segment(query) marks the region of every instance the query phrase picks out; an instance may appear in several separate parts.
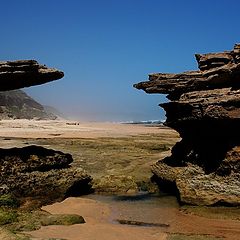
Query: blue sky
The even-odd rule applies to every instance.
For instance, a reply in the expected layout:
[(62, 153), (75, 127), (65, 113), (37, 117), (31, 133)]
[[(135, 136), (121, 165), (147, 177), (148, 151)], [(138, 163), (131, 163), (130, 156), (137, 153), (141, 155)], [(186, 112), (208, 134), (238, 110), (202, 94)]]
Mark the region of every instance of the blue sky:
[(164, 96), (158, 95), (149, 95), (132, 87), (133, 84), (140, 81), (147, 80), (149, 72), (180, 72), (197, 68), (193, 54), (227, 50), (231, 49), (235, 43), (240, 42), (239, 18), (240, 0), (232, 0), (135, 0), (43, 0), (39, 1), (27, 0), (13, 0), (11, 1), (1, 1), (0, 25), (1, 33), (0, 42), (1, 46), (0, 51), (1, 60), (30, 59), (35, 59), (44, 64), (61, 69), (66, 73), (64, 79), (43, 85), (26, 89), (27, 93), (43, 104), (52, 105), (68, 116), (82, 120), (113, 121), (159, 119), (164, 118), (164, 112), (157, 106), (161, 102), (166, 101)]

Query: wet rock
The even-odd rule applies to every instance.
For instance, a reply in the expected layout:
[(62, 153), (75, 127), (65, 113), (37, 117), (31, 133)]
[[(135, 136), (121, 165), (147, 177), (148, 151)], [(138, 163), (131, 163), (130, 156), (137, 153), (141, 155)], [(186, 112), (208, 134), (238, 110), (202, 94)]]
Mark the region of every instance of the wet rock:
[(166, 112), (166, 125), (176, 130), (180, 133), (182, 140), (173, 147), (171, 156), (157, 162), (152, 168), (153, 173), (159, 178), (161, 183), (166, 184), (172, 183), (182, 202), (190, 204), (203, 205), (223, 204), (234, 205), (240, 205), (240, 179), (239, 175), (240, 171), (240, 134), (239, 130), (240, 124), (240, 45), (236, 44), (233, 50), (221, 53), (200, 54), (196, 54), (196, 58), (199, 66), (200, 71), (191, 71), (178, 74), (170, 74), (158, 73), (149, 75), (149, 81), (140, 83), (133, 85), (138, 89), (142, 89), (148, 93), (165, 93), (171, 101), (167, 103), (160, 104)]

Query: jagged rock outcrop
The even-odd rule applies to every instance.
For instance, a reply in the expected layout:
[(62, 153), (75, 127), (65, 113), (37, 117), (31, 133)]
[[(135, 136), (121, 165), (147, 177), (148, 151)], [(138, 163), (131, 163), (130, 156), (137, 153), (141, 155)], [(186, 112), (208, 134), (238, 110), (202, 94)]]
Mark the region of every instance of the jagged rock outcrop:
[(43, 106), (25, 93), (21, 90), (11, 90), (13, 91), (8, 91), (0, 92), (0, 119), (26, 119), (47, 120), (54, 120), (58, 118), (58, 116), (46, 110), (44, 106)]
[(179, 193), (181, 201), (188, 204), (205, 205), (221, 204), (240, 205), (240, 96), (240, 44), (236, 44), (233, 50), (220, 53), (200, 54), (196, 54), (196, 58), (200, 71), (191, 71), (178, 74), (169, 74), (159, 73), (149, 75), (149, 81), (140, 83), (133, 85), (138, 89), (142, 89), (148, 93), (165, 93), (171, 101), (167, 103), (159, 104), (166, 110), (166, 125), (174, 129), (179, 132), (182, 140), (173, 147), (171, 156), (157, 162), (152, 168), (153, 173), (157, 176), (160, 183), (164, 184), (168, 183), (168, 186), (174, 186)]
[(56, 80), (61, 78), (65, 75), (63, 72), (53, 68), (49, 68), (44, 65), (39, 64), (36, 60), (19, 60), (17, 61), (6, 61), (0, 62), (0, 91), (5, 91), (17, 89), (46, 83), (50, 81)]
[[(72, 159), (71, 155), (37, 146), (28, 146), (30, 147), (6, 149), (0, 149), (0, 194), (12, 194), (16, 197), (22, 199), (38, 200), (40, 205), (63, 199), (69, 196), (73, 196), (89, 190), (89, 182), (91, 181), (91, 177), (85, 173), (84, 169), (76, 168), (71, 166)], [(48, 68), (34, 60), (19, 60), (21, 61), (7, 62), (0, 62), (0, 91), (5, 91), (41, 84), (62, 78), (64, 74), (63, 72), (55, 69)], [(35, 107), (38, 104), (34, 103)]]
[(43, 204), (49, 203), (58, 200), (62, 200), (67, 196), (82, 194), (89, 190), (91, 177), (85, 173), (83, 169), (70, 166), (73, 160), (71, 155), (34, 145), (22, 148), (0, 149), (0, 165), (1, 169), (0, 174), (0, 194), (12, 194), (16, 197), (22, 199), (27, 198), (38, 199)]

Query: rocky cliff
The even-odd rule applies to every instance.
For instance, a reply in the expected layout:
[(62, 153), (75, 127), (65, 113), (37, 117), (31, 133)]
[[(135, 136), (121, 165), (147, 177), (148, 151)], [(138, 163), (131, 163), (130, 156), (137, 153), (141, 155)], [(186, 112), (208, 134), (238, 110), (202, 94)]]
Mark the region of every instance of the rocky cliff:
[(57, 119), (57, 115), (54, 114), (49, 111), (46, 110), (44, 106), (43, 106), (25, 93), (21, 90), (10, 90), (12, 91), (8, 91), (0, 92), (0, 119), (26, 119), (47, 120), (53, 120)]
[[(19, 199), (37, 200), (40, 205), (63, 199), (66, 197), (82, 193), (88, 190), (91, 177), (85, 173), (83, 169), (79, 169), (71, 166), (72, 159), (71, 155), (56, 151), (36, 146), (29, 146), (22, 148), (0, 149), (0, 195), (5, 194), (12, 194)], [(5, 91), (40, 84), (62, 78), (64, 74), (61, 71), (38, 64), (38, 62), (33, 60), (20, 60), (22, 61), (6, 62), (0, 62), (0, 91)], [(39, 108), (39, 106), (34, 102), (35, 107)]]
[(142, 89), (148, 93), (165, 93), (171, 102), (160, 104), (166, 112), (166, 125), (174, 129), (179, 132), (182, 140), (175, 145), (172, 150), (172, 155), (159, 161), (152, 166), (152, 170), (161, 186), (167, 186), (175, 190), (179, 195), (181, 202), (190, 204), (201, 205), (227, 204), (232, 205), (240, 205), (240, 97), (240, 44), (236, 44), (233, 50), (220, 53), (198, 54), (195, 55), (200, 70), (184, 72), (179, 74), (174, 74), (158, 73), (149, 75), (149, 81), (139, 83), (134, 85), (135, 88)]

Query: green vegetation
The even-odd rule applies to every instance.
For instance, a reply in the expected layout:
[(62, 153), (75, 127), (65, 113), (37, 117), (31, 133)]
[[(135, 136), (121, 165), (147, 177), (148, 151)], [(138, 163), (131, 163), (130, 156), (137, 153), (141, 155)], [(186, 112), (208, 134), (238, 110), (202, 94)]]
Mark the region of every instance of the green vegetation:
[[(169, 150), (177, 140), (177, 136), (162, 135), (154, 134), (141, 135), (117, 138), (76, 139), (64, 139), (58, 138), (48, 139), (14, 139), (14, 144), (17, 145), (17, 140), (21, 143), (30, 144), (34, 144), (58, 150), (72, 154), (74, 160), (73, 165), (84, 168), (94, 179), (93, 184), (97, 190), (107, 192), (121, 191), (131, 192), (136, 190), (155, 191), (155, 187), (150, 181), (151, 174), (150, 166), (159, 159), (169, 154)], [(0, 198), (0, 225), (4, 226), (4, 231), (10, 231), (9, 233), (14, 240), (25, 240), (24, 236), (20, 236), (18, 232), (37, 230), (42, 226), (55, 224), (66, 225), (84, 223), (84, 219), (80, 216), (74, 215), (51, 215), (46, 212), (38, 210), (17, 208), (20, 204), (12, 195), (2, 195)]]
[(18, 209), (4, 208), (0, 208), (0, 240), (2, 235), (6, 236), (5, 240), (6, 239), (19, 240), (25, 240), (30, 239), (23, 234), (19, 234), (23, 231), (32, 231), (40, 229), (41, 226), (56, 225), (71, 225), (76, 224), (85, 223), (84, 217), (74, 214), (60, 214), (52, 215), (47, 212), (39, 210), (31, 211)]
[(75, 214), (53, 214), (55, 215), (50, 215), (46, 217), (41, 219), (41, 221), (40, 221), (42, 226), (55, 225), (69, 225), (85, 223), (85, 221), (83, 217)]
[(18, 234), (12, 232), (6, 229), (2, 228), (0, 228), (0, 239), (3, 240), (29, 240), (31, 239), (27, 236), (23, 234), (18, 233)]
[(12, 220), (15, 220), (10, 222), (10, 221), (6, 223), (5, 228), (9, 230), (14, 233), (24, 231), (31, 231), (35, 230), (40, 229), (41, 226), (56, 225), (71, 225), (76, 224), (85, 223), (85, 221), (82, 216), (81, 216), (74, 214), (56, 214), (52, 215), (47, 212), (39, 210), (31, 211), (23, 211), (19, 209), (17, 213), (16, 212), (16, 217)]
[(12, 223), (17, 221), (18, 214), (17, 213), (15, 210), (6, 209), (2, 208), (0, 208), (0, 225), (4, 225)]
[(240, 207), (227, 207), (221, 206), (217, 207), (217, 206), (212, 207), (202, 206), (187, 206), (187, 205), (181, 207), (181, 210), (187, 213), (209, 218), (218, 219), (227, 219), (240, 220)]
[[(152, 192), (157, 190), (150, 181), (152, 175), (150, 166), (160, 159), (170, 154), (169, 151), (178, 139), (176, 135), (152, 134), (123, 137), (119, 137), (115, 138), (111, 137), (87, 139), (64, 139), (59, 138), (51, 139), (27, 139), (28, 144), (35, 144), (72, 154), (74, 160), (73, 165), (84, 168), (93, 178), (93, 187), (100, 193), (104, 188), (103, 192), (107, 192), (109, 188), (109, 193), (116, 192), (118, 188), (120, 192), (135, 189), (144, 190)], [(112, 179), (108, 185), (106, 179)], [(114, 184), (117, 188), (113, 189)], [(127, 179), (131, 176), (131, 180)]]
[(4, 194), (0, 196), (0, 207), (8, 207), (15, 208), (19, 206), (20, 204), (18, 200), (13, 196), (10, 194)]
[(170, 234), (167, 239), (168, 240), (223, 240), (223, 238), (214, 237), (206, 235), (193, 235), (177, 234)]

